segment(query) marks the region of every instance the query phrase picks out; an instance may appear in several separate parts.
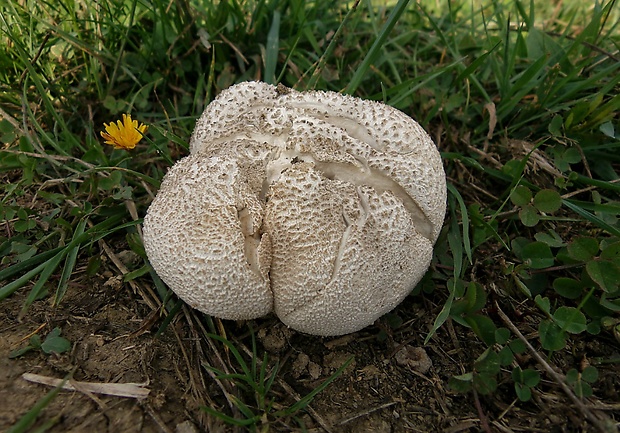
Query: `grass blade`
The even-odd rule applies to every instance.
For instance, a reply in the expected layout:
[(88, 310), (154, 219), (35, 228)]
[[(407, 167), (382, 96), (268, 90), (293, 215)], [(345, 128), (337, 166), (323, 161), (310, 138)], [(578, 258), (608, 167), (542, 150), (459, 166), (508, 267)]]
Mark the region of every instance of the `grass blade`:
[(470, 239), (470, 224), (468, 212), (467, 207), (461, 195), (457, 189), (452, 184), (448, 183), (447, 186), (448, 190), (457, 201), (459, 205), (462, 223), (462, 240), (463, 246), (469, 262), (471, 264), (473, 263), (471, 246)]
[[(0, 281), (7, 280), (15, 275), (22, 273), (41, 263), (48, 260), (65, 247), (58, 247), (56, 248), (42, 252), (24, 261), (11, 266), (1, 271), (0, 272)], [(2, 291), (0, 288), (0, 299), (3, 299), (2, 294), (1, 296)]]
[(361, 84), (367, 72), (374, 63), (381, 52), (389, 35), (399, 19), (404, 12), (410, 0), (399, 0), (390, 13), (386, 22), (383, 26), (376, 39), (372, 45), (364, 59), (358, 67), (343, 92), (350, 95), (354, 94), (357, 89)]
[(355, 12), (359, 4), (360, 0), (355, 0), (355, 1), (345, 16), (332, 38), (329, 44), (319, 59), (319, 60), (306, 87), (306, 90), (316, 89), (315, 88), (327, 61), (336, 47), (336, 43), (339, 39), (341, 33), (345, 27), (353, 13)]
[(265, 62), (264, 81), (270, 84), (276, 84), (275, 70), (277, 63), (279, 51), (279, 43), (280, 21), (281, 15), (279, 11), (274, 11), (271, 27), (268, 34), (265, 55)]
[(31, 305), (42, 293), (44, 286), (60, 264), (63, 259), (67, 254), (71, 248), (65, 248), (47, 262), (45, 266), (42, 270), (39, 278), (32, 288), (18, 316), (20, 320), (22, 319)]
[[(58, 306), (64, 296), (68, 287), (68, 283), (76, 264), (78, 254), (81, 246), (77, 245), (73, 246), (67, 254), (65, 263), (52, 305), (54, 306)], [(73, 240), (83, 234), (87, 222), (87, 218), (82, 218), (79, 222), (74, 232)]]
[(57, 267), (62, 259), (68, 252), (72, 248), (78, 245), (85, 244), (89, 242), (94, 242), (117, 231), (125, 228), (134, 226), (141, 223), (141, 221), (133, 221), (119, 225), (110, 229), (109, 227), (119, 222), (125, 215), (116, 215), (92, 227), (82, 234), (73, 239), (70, 243), (63, 247), (53, 250), (57, 252), (50, 258), (35, 268), (29, 271), (21, 277), (14, 281), (0, 288), (0, 300), (4, 299), (26, 284), (38, 274), (43, 272), (49, 266), (53, 266), (54, 262), (58, 261)]
[(284, 410), (282, 414), (290, 415), (295, 413), (303, 409), (313, 400), (315, 396), (321, 392), (326, 388), (335, 380), (339, 377), (350, 364), (354, 359), (354, 357), (350, 357), (345, 363), (334, 372), (331, 376), (321, 383), (321, 384), (290, 407)]
[(588, 221), (611, 234), (620, 237), (620, 229), (612, 226), (597, 216), (591, 213), (569, 200), (562, 200), (563, 205), (564, 205), (586, 219)]

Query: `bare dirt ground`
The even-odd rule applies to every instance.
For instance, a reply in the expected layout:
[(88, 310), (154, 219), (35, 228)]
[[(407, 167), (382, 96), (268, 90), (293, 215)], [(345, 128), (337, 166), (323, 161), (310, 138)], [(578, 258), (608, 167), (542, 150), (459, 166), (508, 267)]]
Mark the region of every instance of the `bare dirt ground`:
[[(246, 430), (228, 425), (201, 410), (201, 406), (211, 406), (232, 415), (225, 393), (238, 394), (243, 391), (229, 381), (216, 380), (204, 366), (236, 365), (232, 355), (220, 345), (205, 341), (200, 331), (205, 319), (188, 310), (182, 310), (160, 336), (154, 335), (162, 320), (157, 311), (148, 306), (142, 294), (120, 280), (118, 272), (111, 266), (95, 278), (77, 277), (59, 308), (53, 310), (46, 299), (36, 302), (21, 322), (17, 317), (27, 293), (23, 290), (0, 304), (0, 431), (4, 431), (17, 421), (53, 388), (22, 379), (25, 372), (61, 379), (71, 373), (75, 381), (114, 383), (142, 383), (150, 392), (144, 400), (73, 391), (61, 391), (38, 417), (36, 427), (51, 421), (50, 432), (225, 432)], [(349, 359), (354, 358), (340, 377), (314, 399), (307, 410), (293, 417), (272, 420), (268, 431), (302, 431), (300, 424), (308, 431), (353, 432), (565, 432), (594, 431), (553, 382), (546, 377), (528, 404), (516, 401), (512, 382), (501, 383), (493, 396), (458, 394), (448, 389), (448, 380), (453, 375), (470, 371), (473, 361), (484, 349), (473, 335), (460, 326), (447, 323), (424, 349), (419, 349), (442, 305), (422, 296), (411, 296), (393, 312), (402, 320), (398, 328), (390, 327), (385, 319), (355, 334), (337, 338), (322, 338), (304, 335), (288, 330), (273, 317), (253, 322), (260, 359), (266, 351), (271, 369), (277, 361), (280, 370), (268, 396), (274, 400), (273, 410), (289, 406), (320, 384)], [(61, 327), (63, 336), (72, 343), (72, 349), (60, 356), (35, 350), (15, 359), (8, 359), (10, 351), (25, 345), (29, 336), (38, 331), (43, 338), (53, 327)], [(619, 381), (616, 366), (602, 366), (594, 392), (606, 401), (605, 413), (617, 417), (620, 412)], [(252, 344), (247, 324), (225, 321), (219, 329), (242, 351), (249, 352)], [(590, 357), (608, 353), (613, 347), (590, 347), (586, 340), (583, 347), (574, 348), (575, 359), (556, 360), (556, 365), (579, 362), (579, 353), (587, 352)], [(146, 278), (139, 287), (149, 286)], [(588, 405), (599, 404), (595, 398)]]

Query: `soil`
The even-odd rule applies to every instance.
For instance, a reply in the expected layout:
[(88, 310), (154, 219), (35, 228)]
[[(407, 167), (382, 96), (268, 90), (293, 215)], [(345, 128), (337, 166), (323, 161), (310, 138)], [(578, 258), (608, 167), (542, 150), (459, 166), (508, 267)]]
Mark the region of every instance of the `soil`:
[[(259, 429), (269, 423), (269, 431), (360, 432), (555, 432), (594, 431), (555, 384), (546, 379), (529, 403), (517, 402), (512, 382), (500, 383), (497, 392), (489, 396), (456, 393), (447, 386), (451, 376), (471, 371), (473, 361), (485, 348), (464, 327), (447, 322), (426, 346), (422, 343), (442, 305), (422, 296), (411, 296), (390, 315), (358, 333), (337, 338), (321, 338), (299, 334), (286, 328), (274, 316), (250, 323), (212, 321), (184, 307), (160, 335), (155, 335), (164, 318), (148, 295), (151, 282), (146, 277), (137, 284), (126, 284), (112, 265), (96, 277), (77, 276), (59, 307), (52, 308), (48, 297), (34, 303), (23, 319), (18, 316), (28, 292), (23, 289), (0, 303), (0, 426), (0, 432), (9, 429), (54, 388), (26, 381), (21, 375), (28, 372), (59, 379), (70, 376), (73, 382), (139, 383), (150, 392), (145, 399), (120, 397), (83, 391), (62, 391), (41, 411), (32, 429), (48, 424), (49, 432), (174, 432), (179, 433), (245, 431), (244, 427), (234, 427), (200, 408), (207, 406), (239, 418), (243, 416), (230, 403), (234, 394), (250, 405), (257, 405), (252, 392), (229, 380), (218, 379), (212, 368), (241, 371), (233, 350), (206, 336), (204, 330), (211, 328), (234, 343), (247, 361), (255, 334), (258, 372), (264, 359), (267, 375), (279, 367), (278, 373), (266, 396), (272, 400), (271, 415), (257, 422)], [(70, 341), (73, 349), (61, 355), (34, 350), (16, 358), (8, 358), (11, 351), (26, 346), (29, 336), (36, 332), (43, 338), (55, 327), (61, 328), (63, 337)], [(608, 415), (618, 416), (618, 378), (614, 370), (601, 367), (601, 385), (594, 392), (606, 396)], [(340, 376), (313, 399), (307, 409), (292, 415), (273, 416), (313, 390), (351, 359)]]

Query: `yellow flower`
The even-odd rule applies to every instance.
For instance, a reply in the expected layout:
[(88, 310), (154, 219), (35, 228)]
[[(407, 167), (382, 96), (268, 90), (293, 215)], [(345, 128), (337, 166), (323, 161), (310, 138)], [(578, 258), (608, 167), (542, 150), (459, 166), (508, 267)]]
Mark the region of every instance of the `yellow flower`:
[(135, 148), (136, 144), (142, 139), (143, 135), (149, 127), (143, 124), (138, 125), (138, 120), (132, 120), (131, 115), (127, 114), (122, 114), (123, 121), (112, 122), (109, 124), (104, 124), (106, 132), (101, 131), (101, 136), (105, 139), (105, 143), (114, 146), (115, 149), (131, 149)]

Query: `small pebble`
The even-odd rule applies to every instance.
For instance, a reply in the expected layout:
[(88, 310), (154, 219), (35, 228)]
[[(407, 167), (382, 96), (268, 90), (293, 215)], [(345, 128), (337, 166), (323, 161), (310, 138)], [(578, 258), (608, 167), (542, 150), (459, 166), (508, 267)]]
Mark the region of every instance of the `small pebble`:
[(398, 365), (409, 368), (414, 371), (423, 374), (427, 373), (432, 366), (432, 362), (423, 347), (414, 347), (409, 345), (405, 345), (395, 354), (395, 358)]

